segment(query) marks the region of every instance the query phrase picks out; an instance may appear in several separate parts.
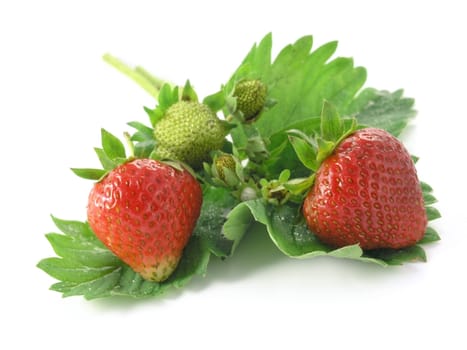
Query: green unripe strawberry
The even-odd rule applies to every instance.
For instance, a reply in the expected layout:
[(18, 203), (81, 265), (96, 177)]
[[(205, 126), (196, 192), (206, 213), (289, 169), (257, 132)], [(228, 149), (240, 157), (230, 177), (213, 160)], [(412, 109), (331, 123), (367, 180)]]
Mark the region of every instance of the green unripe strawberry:
[(233, 95), (237, 98), (237, 110), (242, 112), (245, 120), (249, 120), (255, 117), (261, 110), (264, 106), (266, 102), (267, 91), (267, 87), (261, 81), (257, 80), (245, 80), (238, 83), (235, 88)]
[(225, 176), (224, 169), (227, 169), (235, 173), (236, 163), (234, 159), (231, 155), (227, 154), (223, 154), (221, 155), (215, 159), (215, 164), (217, 172), (220, 178), (225, 181)]
[(228, 130), (225, 125), (207, 105), (193, 101), (182, 101), (177, 102), (168, 108), (161, 120), (157, 122), (154, 128), (154, 136), (157, 143), (155, 152), (158, 157), (162, 159), (169, 159), (178, 160), (186, 163), (195, 168), (199, 168), (204, 160), (208, 160), (210, 152), (221, 148)]

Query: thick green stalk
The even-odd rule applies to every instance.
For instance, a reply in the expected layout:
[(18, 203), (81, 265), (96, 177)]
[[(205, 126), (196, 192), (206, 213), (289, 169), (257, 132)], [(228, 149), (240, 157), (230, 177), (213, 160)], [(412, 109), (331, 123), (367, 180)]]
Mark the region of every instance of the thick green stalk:
[(172, 85), (152, 75), (141, 67), (132, 68), (123, 62), (119, 59), (107, 53), (103, 55), (103, 60), (125, 75), (134, 81), (156, 99), (158, 98), (160, 90), (164, 84)]

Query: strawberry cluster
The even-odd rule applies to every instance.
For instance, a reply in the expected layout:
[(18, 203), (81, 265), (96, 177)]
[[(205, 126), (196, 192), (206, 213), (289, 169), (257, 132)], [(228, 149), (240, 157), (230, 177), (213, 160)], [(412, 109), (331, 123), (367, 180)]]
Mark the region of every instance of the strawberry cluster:
[[(324, 63), (335, 48), (333, 42), (310, 54), (312, 39), (308, 36), (285, 48), (274, 62), (270, 63), (271, 36), (267, 36), (250, 53), (231, 79), (216, 93), (200, 101), (189, 81), (182, 87), (162, 82), (143, 70), (124, 67), (124, 73), (143, 74), (134, 79), (157, 99), (155, 108), (145, 108), (151, 125), (135, 121), (127, 123), (136, 130), (132, 135), (125, 133), (126, 146), (116, 137), (102, 128), (102, 148), (94, 149), (104, 169), (72, 169), (78, 176), (95, 181), (89, 194), (86, 224), (53, 219), (65, 235), (51, 234), (47, 236), (59, 257), (41, 260), (39, 267), (60, 280), (53, 288), (67, 295), (82, 294), (89, 298), (117, 295), (145, 296), (160, 293), (167, 285), (181, 286), (194, 274), (204, 274), (209, 256), (228, 257), (251, 227), (264, 228), (278, 248), (288, 256), (311, 257), (325, 254), (374, 262), (385, 265), (426, 258), (418, 244), (435, 241), (440, 238), (427, 222), (440, 216), (438, 211), (429, 206), (435, 202), (429, 186), (419, 181), (413, 158), (396, 135), (413, 113), (411, 100), (403, 99), (400, 92), (389, 94), (371, 89), (355, 94), (361, 87), (362, 69), (353, 67), (351, 60), (343, 59)], [(106, 60), (119, 69), (123, 64), (107, 54)], [(402, 101), (407, 104), (406, 112), (400, 112)], [(398, 113), (391, 113), (391, 105), (397, 105)], [(300, 65), (294, 62), (295, 57), (301, 57)]]

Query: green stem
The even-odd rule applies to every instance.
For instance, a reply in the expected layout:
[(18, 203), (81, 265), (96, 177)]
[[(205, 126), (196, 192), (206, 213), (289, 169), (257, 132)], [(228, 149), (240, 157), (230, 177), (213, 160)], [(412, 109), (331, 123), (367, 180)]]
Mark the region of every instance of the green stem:
[(139, 74), (152, 84), (153, 86), (159, 90), (161, 89), (164, 84), (169, 84), (173, 88), (172, 84), (169, 83), (157, 77), (156, 77), (140, 66), (136, 66), (135, 68), (135, 72)]
[(128, 77), (134, 81), (156, 99), (158, 98), (159, 94), (161, 88), (166, 82), (149, 74), (147, 71), (140, 67), (137, 67), (134, 69), (123, 62), (119, 59), (107, 53), (103, 55), (103, 60)]
[(124, 138), (128, 146), (129, 152), (129, 159), (133, 159), (135, 156), (135, 152), (134, 145), (131, 139), (131, 135), (127, 132), (124, 132)]

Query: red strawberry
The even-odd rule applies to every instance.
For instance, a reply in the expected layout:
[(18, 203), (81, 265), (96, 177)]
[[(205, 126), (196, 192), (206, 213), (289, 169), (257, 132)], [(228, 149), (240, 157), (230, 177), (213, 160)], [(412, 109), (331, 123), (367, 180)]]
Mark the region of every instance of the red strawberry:
[(427, 220), (421, 188), (413, 161), (401, 142), (384, 130), (372, 128), (365, 128), (357, 131), (344, 139), (329, 157), (325, 159), (317, 171), (314, 183), (304, 202), (303, 212), (309, 227), (323, 242), (335, 247), (339, 247), (358, 243), (362, 249), (391, 248), (397, 249), (413, 245), (423, 237), (427, 224)]
[(191, 235), (199, 215), (202, 202), (202, 193), (200, 185), (187, 170), (182, 171), (160, 162), (148, 159), (137, 159), (119, 166), (113, 170), (102, 180), (95, 184), (90, 194), (87, 213), (90, 226), (100, 240), (116, 255), (144, 278), (153, 281), (163, 281), (174, 271), (181, 257), (183, 250)]

